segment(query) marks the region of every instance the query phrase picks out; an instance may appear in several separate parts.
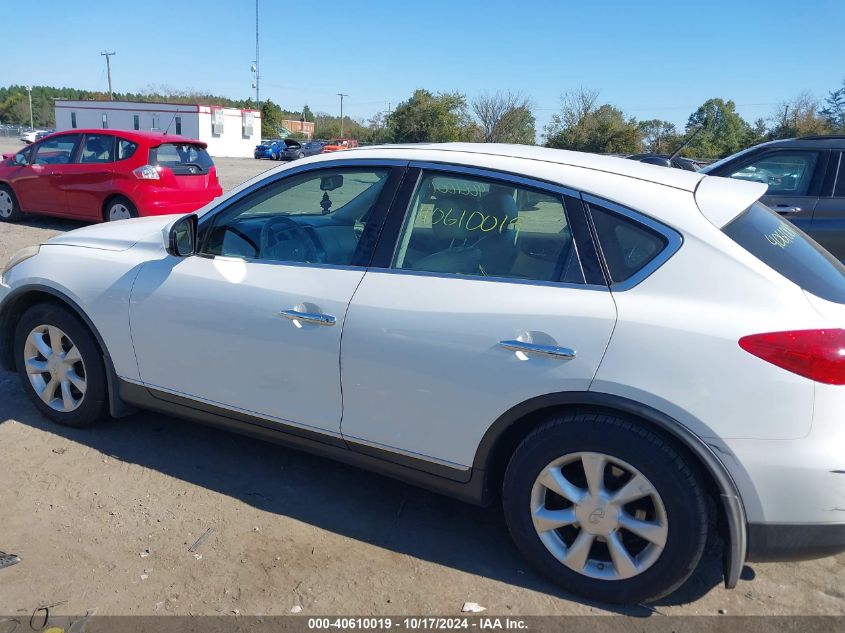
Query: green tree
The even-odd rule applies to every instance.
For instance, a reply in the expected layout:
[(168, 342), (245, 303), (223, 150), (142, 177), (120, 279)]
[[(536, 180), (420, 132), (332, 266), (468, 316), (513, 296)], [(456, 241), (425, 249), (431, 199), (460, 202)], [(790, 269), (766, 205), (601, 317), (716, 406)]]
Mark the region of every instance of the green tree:
[(639, 122), (638, 127), (640, 131), (643, 145), (643, 150), (650, 153), (665, 154), (669, 154), (675, 151), (682, 142), (674, 124), (664, 120), (654, 119)]
[(820, 111), (821, 116), (825, 119), (833, 131), (841, 132), (845, 132), (845, 80), (843, 80), (842, 86), (836, 90), (830, 92), (828, 96), (825, 100), (825, 105)]
[(466, 97), (458, 92), (434, 94), (427, 90), (417, 89), (408, 100), (399, 104), (389, 118), (389, 127), (393, 141), (399, 143), (442, 142), (465, 140), (471, 134), (470, 121), (467, 109)]
[(703, 129), (686, 149), (684, 154), (707, 159), (722, 158), (743, 149), (747, 146), (752, 133), (752, 128), (736, 111), (735, 103), (730, 100), (726, 101), (720, 98), (713, 98), (708, 100), (694, 112), (690, 115), (686, 128), (689, 134), (702, 125)]
[(772, 126), (767, 137), (772, 140), (830, 133), (832, 131), (830, 122), (819, 110), (820, 105), (817, 99), (808, 93), (804, 92), (791, 100), (781, 103), (771, 118)]
[(473, 100), (472, 107), (479, 128), (478, 134), (483, 142), (498, 143), (534, 144), (536, 135), (535, 126), (535, 121), (530, 100), (518, 93), (504, 92), (497, 92), (491, 95), (483, 95)]
[(562, 98), (562, 110), (554, 116), (545, 130), (546, 144), (549, 147), (599, 153), (614, 153), (625, 154), (639, 152), (642, 146), (642, 133), (635, 119), (626, 117), (622, 111), (608, 103), (596, 107), (599, 92), (582, 89), (576, 92), (564, 94)]
[(284, 116), (281, 108), (269, 99), (265, 99), (261, 105), (261, 134), (262, 138), (278, 138), (280, 135), (280, 130), (283, 126), (282, 122)]
[(302, 113), (302, 117), (308, 122), (314, 122), (314, 115), (309, 106), (307, 104), (303, 106)]

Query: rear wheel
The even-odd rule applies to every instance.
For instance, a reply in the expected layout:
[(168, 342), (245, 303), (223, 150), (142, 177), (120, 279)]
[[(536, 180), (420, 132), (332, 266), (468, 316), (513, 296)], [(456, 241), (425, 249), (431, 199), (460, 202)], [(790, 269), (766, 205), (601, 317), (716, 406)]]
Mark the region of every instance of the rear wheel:
[(119, 196), (109, 200), (105, 208), (104, 217), (105, 221), (114, 221), (133, 218), (138, 216), (137, 208), (125, 197)]
[(571, 414), (550, 420), (527, 437), (514, 453), (505, 476), (502, 502), (510, 531), (519, 549), (537, 569), (572, 593), (603, 601), (634, 604), (657, 599), (674, 591), (690, 576), (702, 556), (708, 529), (708, 516), (702, 484), (678, 451), (663, 438), (623, 418), (599, 414)]
[(12, 189), (6, 185), (0, 185), (0, 221), (14, 222), (20, 220), (22, 216), (19, 205)]
[(108, 410), (106, 377), (101, 351), (89, 329), (74, 315), (64, 308), (51, 304), (39, 304), (27, 310), (19, 320), (15, 330), (14, 351), (18, 374), (23, 387), (38, 409), (55, 422), (72, 427), (83, 427), (91, 425), (105, 416)]

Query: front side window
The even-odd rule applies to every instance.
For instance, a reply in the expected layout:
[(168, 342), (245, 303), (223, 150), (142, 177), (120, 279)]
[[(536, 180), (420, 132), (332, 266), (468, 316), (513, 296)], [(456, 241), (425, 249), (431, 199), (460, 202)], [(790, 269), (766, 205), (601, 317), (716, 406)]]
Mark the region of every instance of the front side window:
[(595, 230), (608, 273), (613, 284), (618, 284), (629, 280), (651, 263), (664, 251), (668, 244), (668, 239), (659, 233), (621, 214), (591, 203), (589, 207)]
[(771, 153), (757, 160), (751, 162), (729, 174), (730, 178), (760, 182), (768, 185), (767, 195), (796, 196), (807, 196), (818, 158), (817, 152), (797, 151)]
[(584, 278), (561, 196), (497, 180), (434, 172), (424, 173), (413, 197), (394, 259), (393, 268), (405, 270), (554, 282), (584, 283)]
[(734, 241), (776, 271), (811, 294), (826, 300), (838, 303), (845, 303), (845, 266), (799, 229), (776, 214), (763, 204), (758, 202), (722, 229)]
[(227, 256), (270, 261), (327, 264), (348, 266), (360, 264), (359, 241), (373, 213), (390, 172), (389, 168), (377, 167), (355, 168), (351, 167), (322, 170), (291, 176), (270, 185), (240, 200), (213, 218), (204, 238), (201, 252), (215, 256)]
[(114, 137), (107, 135), (86, 135), (80, 156), (79, 163), (109, 163), (114, 161)]
[(36, 150), (34, 160), (34, 164), (67, 164), (72, 162), (76, 147), (81, 137), (79, 134), (70, 134), (55, 137), (45, 140), (39, 144)]

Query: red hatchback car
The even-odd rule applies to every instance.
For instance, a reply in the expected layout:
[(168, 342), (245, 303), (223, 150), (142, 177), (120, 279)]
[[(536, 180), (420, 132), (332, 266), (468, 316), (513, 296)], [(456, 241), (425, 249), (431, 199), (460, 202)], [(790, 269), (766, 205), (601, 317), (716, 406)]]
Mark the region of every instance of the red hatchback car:
[(206, 150), (206, 144), (186, 137), (149, 132), (90, 129), (53, 133), (0, 162), (0, 221), (16, 221), (26, 212), (93, 221), (108, 221), (140, 216), (191, 212), (207, 204), (222, 193), (213, 162)]

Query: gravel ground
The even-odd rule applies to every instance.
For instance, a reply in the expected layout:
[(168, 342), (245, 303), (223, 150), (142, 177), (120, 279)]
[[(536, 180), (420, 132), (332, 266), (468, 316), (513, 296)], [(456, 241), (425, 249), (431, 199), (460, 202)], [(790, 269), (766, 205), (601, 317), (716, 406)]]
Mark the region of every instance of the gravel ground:
[[(536, 615), (610, 613), (651, 614), (645, 608), (619, 609), (570, 597), (527, 568), (511, 544), (498, 508), (479, 509), (328, 460), (159, 415), (143, 413), (82, 431), (58, 427), (42, 417), (26, 398), (14, 374), (0, 370), (0, 509), (0, 550), (20, 555), (22, 563), (0, 571), (0, 614), (28, 614), (43, 601), (67, 603), (52, 610), (55, 615), (82, 613), (96, 607), (99, 614), (285, 614), (298, 605), (304, 614), (458, 614), (464, 601), (478, 602), (491, 614)], [(687, 585), (655, 607), (664, 614), (845, 615), (845, 555), (811, 562), (749, 565), (737, 590), (725, 591), (718, 579), (719, 544), (712, 543), (706, 561)], [(30, 217), (18, 225), (0, 224), (0, 260), (5, 261), (15, 250), (80, 225), (73, 222)], [(227, 189), (276, 163), (243, 159), (217, 159), (220, 176)], [(194, 554), (188, 548), (210, 528), (214, 531)], [(19, 144), (0, 141), (0, 151), (13, 151)]]

